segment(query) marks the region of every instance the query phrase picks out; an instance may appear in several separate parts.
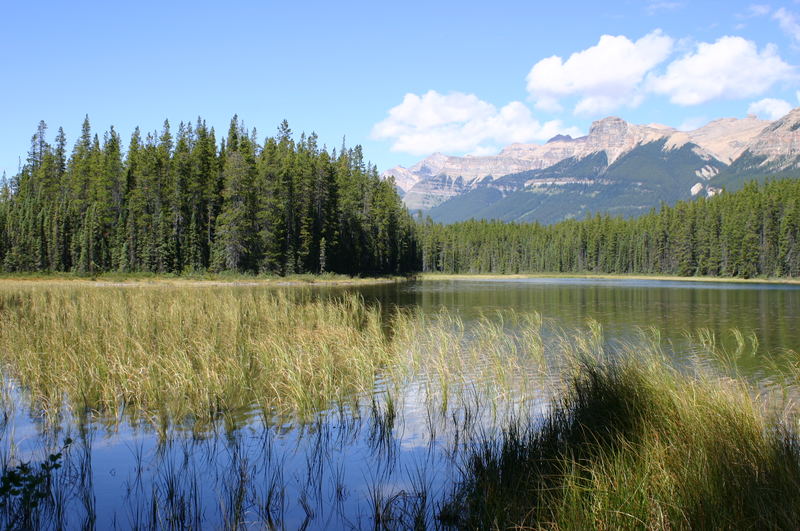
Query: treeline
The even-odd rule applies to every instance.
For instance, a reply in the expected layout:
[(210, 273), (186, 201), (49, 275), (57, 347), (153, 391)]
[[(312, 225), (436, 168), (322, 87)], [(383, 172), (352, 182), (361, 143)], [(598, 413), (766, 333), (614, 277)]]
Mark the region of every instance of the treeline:
[(739, 191), (666, 206), (635, 219), (625, 219), (599, 215), (583, 220), (571, 220), (548, 226), (487, 221), (471, 221), (447, 225), (434, 224), (429, 221), (420, 224), (419, 231), (423, 270), (430, 272), (467, 273), (582, 272), (722, 276), (726, 277), (797, 276), (800, 272), (800, 180), (781, 180), (759, 185), (752, 182)]
[(181, 123), (174, 135), (167, 121), (160, 133), (141, 134), (137, 127), (123, 156), (122, 140), (113, 127), (100, 138), (91, 132), (88, 117), (70, 155), (62, 128), (51, 145), (46, 138), (47, 125), (42, 121), (33, 137), (25, 165), (0, 189), (0, 268), (6, 271), (142, 272), (233, 271), (277, 274), (333, 272), (352, 274), (402, 273), (420, 269), (414, 224), (391, 183), (381, 180), (374, 166), (364, 162), (361, 147), (328, 152), (312, 133), (295, 141), (286, 120), (279, 126), (277, 134), (259, 145), (255, 130), (247, 131), (235, 116), (226, 137), (218, 144), (214, 130), (199, 118), (195, 125)]
[(550, 225), (473, 221), (444, 225), (412, 220), (390, 181), (381, 180), (375, 167), (365, 162), (360, 146), (330, 151), (318, 145), (314, 134), (295, 141), (286, 121), (261, 145), (235, 116), (226, 137), (219, 141), (201, 118), (194, 125), (181, 123), (174, 137), (167, 121), (160, 133), (133, 133), (126, 150), (113, 127), (101, 137), (91, 132), (88, 117), (70, 154), (62, 128), (50, 145), (42, 121), (32, 139), (30, 152), (19, 173), (0, 185), (0, 269), (5, 271), (150, 272), (230, 271), (277, 274), (334, 272), (349, 274), (386, 274), (418, 271), (458, 273), (593, 272), (754, 277), (800, 276), (800, 180), (779, 180), (760, 185), (751, 182), (738, 192), (665, 206), (633, 220), (602, 215)]

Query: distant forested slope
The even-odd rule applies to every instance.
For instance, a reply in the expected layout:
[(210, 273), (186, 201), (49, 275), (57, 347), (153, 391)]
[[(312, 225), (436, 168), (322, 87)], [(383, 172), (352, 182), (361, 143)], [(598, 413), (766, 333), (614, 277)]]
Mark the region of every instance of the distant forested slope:
[(46, 139), (46, 125), (42, 121), (33, 137), (28, 158), (18, 174), (5, 181), (0, 192), (0, 269), (7, 271), (144, 272), (180, 272), (200, 270), (278, 273), (282, 274), (327, 271), (351, 274), (401, 273), (420, 269), (413, 223), (391, 183), (380, 179), (375, 167), (364, 162), (361, 147), (330, 152), (320, 147), (314, 134), (295, 141), (285, 120), (275, 136), (258, 145), (254, 131), (248, 132), (235, 116), (226, 137), (218, 144), (214, 131), (199, 118), (195, 125), (181, 123), (175, 134), (166, 121), (160, 133), (134, 132), (124, 155), (121, 138), (113, 127), (101, 137), (91, 132), (88, 117), (70, 155), (63, 130), (59, 130), (52, 145)]
[(759, 276), (796, 276), (800, 274), (800, 180), (791, 179), (758, 184), (751, 182), (739, 191), (714, 197), (681, 202), (672, 207), (666, 206), (634, 219), (628, 219), (599, 215), (582, 220), (569, 220), (552, 225), (474, 221), (443, 225), (429, 221), (420, 225), (419, 235), (424, 271), (457, 273), (584, 272), (754, 277)]

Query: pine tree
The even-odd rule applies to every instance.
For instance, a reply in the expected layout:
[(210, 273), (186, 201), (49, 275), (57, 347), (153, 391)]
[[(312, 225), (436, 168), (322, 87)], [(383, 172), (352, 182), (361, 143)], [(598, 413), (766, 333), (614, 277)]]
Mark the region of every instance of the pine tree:
[(237, 151), (229, 154), (226, 159), (224, 171), (225, 185), (222, 210), (217, 220), (214, 265), (216, 270), (253, 271), (254, 267), (256, 242), (255, 212), (254, 207), (252, 169), (242, 154)]

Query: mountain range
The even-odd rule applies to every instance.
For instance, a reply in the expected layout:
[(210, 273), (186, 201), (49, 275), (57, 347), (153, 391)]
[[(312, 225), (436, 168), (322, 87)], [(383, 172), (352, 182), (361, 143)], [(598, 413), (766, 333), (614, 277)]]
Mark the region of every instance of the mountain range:
[(581, 218), (592, 212), (607, 212), (615, 215), (634, 216), (661, 204), (736, 189), (748, 180), (800, 176), (800, 107), (773, 123), (756, 117), (718, 119), (692, 131), (681, 131), (659, 124), (635, 125), (613, 116), (593, 122), (588, 135), (576, 138), (560, 134), (544, 144), (512, 144), (493, 156), (449, 156), (437, 153), (408, 168), (399, 166), (384, 172), (384, 178), (392, 178), (411, 212), (419, 211), (436, 221), (448, 223), (472, 218), (550, 223), (571, 218)]

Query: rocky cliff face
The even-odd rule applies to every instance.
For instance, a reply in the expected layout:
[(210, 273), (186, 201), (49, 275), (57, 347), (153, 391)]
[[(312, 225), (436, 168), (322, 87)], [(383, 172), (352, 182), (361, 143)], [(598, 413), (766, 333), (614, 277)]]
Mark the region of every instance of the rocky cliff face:
[(747, 143), (739, 156), (732, 161), (730, 165), (721, 171), (719, 175), (713, 178), (710, 184), (732, 190), (751, 180), (769, 178), (797, 178), (800, 174), (800, 107), (792, 111), (782, 118), (768, 125)]
[(451, 198), (464, 193), (471, 188), (462, 177), (453, 178), (443, 173), (426, 178), (422, 180), (405, 192), (403, 200), (406, 205), (411, 211), (422, 210), (428, 210), (446, 201)]
[(728, 164), (740, 156), (750, 142), (766, 128), (771, 122), (759, 119), (753, 115), (749, 115), (745, 119), (727, 118), (715, 120), (700, 128), (686, 133), (690, 141), (701, 146), (713, 155), (716, 159)]
[(800, 156), (800, 108), (797, 108), (767, 127), (749, 142), (746, 149), (751, 155), (765, 157), (763, 164), (767, 164), (775, 162), (784, 163), (790, 162)]
[(655, 141), (669, 135), (672, 131), (671, 129), (659, 128), (631, 124), (619, 118), (610, 117), (593, 123), (587, 136), (580, 139), (584, 145), (581, 155), (598, 152), (605, 152), (608, 158), (609, 165), (618, 159), (621, 155), (630, 151), (639, 145)]
[[(421, 184), (425, 181), (441, 176), (449, 177), (451, 181), (460, 178), (466, 186), (487, 176), (495, 178), (532, 169), (539, 169), (553, 164), (571, 155), (572, 149), (561, 149), (560, 145), (552, 146), (548, 144), (546, 149), (542, 149), (535, 154), (532, 149), (521, 149), (511, 146), (496, 156), (466, 157), (449, 156), (439, 153), (435, 153), (409, 168), (398, 166), (386, 171), (383, 175), (394, 177), (397, 185), (407, 193), (416, 185)], [(431, 182), (424, 188), (430, 188)], [(535, 146), (540, 149), (546, 146)]]
[(526, 222), (535, 221), (550, 223), (572, 218), (583, 219), (587, 214), (604, 212), (624, 216), (635, 216), (656, 207), (663, 202), (670, 203), (696, 195), (708, 195), (712, 193), (704, 178), (698, 177), (698, 173), (712, 175), (724, 167), (723, 163), (709, 158), (704, 149), (689, 142), (679, 147), (669, 145), (670, 137), (663, 137), (657, 140), (638, 145), (609, 164), (606, 151), (602, 151), (580, 158), (572, 157), (546, 169), (529, 171), (479, 183), (475, 188), (452, 198), (428, 211), (434, 221), (451, 222), (471, 218)]
[[(610, 117), (594, 122), (587, 136), (576, 138), (560, 135), (543, 144), (513, 144), (503, 149), (498, 155), (481, 157), (458, 157), (435, 153), (409, 168), (398, 166), (385, 172), (384, 176), (393, 176), (398, 186), (405, 191), (404, 201), (411, 210), (426, 210), (488, 182), (493, 182), (507, 175), (549, 168), (569, 159), (581, 159), (593, 154), (604, 153), (609, 165), (640, 146), (663, 140), (663, 150), (676, 150), (690, 143), (695, 153), (710, 164), (697, 168), (694, 172), (699, 182), (711, 179), (719, 172), (719, 165), (709, 163), (717, 161), (727, 165), (749, 148), (755, 153), (783, 153), (787, 149), (797, 149), (797, 137), (784, 137), (777, 146), (774, 139), (760, 144), (755, 140), (770, 123), (749, 115), (746, 119), (727, 118), (716, 120), (694, 131), (682, 132), (660, 124), (641, 125), (631, 124), (617, 117)], [(780, 130), (791, 128), (793, 122)], [(566, 183), (571, 178), (565, 174)]]
[[(621, 155), (631, 150), (638, 145), (654, 141), (670, 134), (674, 130), (660, 126), (642, 126), (631, 124), (617, 117), (609, 117), (593, 123), (588, 135), (574, 139), (560, 134), (543, 145), (535, 144), (514, 144), (504, 149), (498, 157), (510, 157), (527, 162), (529, 166), (526, 170), (547, 168), (570, 157), (583, 158), (591, 154), (602, 152), (606, 153), (610, 165)], [(503, 175), (492, 175), (496, 179)]]

